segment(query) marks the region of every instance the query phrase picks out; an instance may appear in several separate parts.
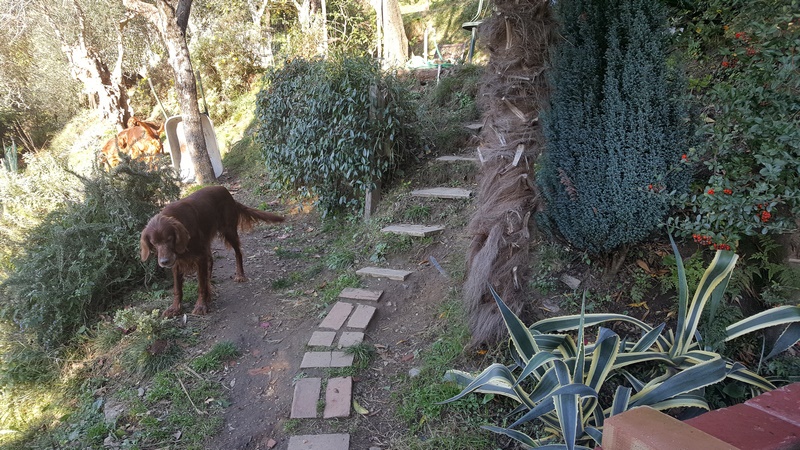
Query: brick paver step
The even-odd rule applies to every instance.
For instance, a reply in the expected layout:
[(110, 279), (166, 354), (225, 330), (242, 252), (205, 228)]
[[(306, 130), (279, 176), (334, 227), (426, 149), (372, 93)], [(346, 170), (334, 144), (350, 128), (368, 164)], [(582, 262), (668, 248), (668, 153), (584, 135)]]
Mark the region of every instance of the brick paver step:
[(301, 362), (300, 368), (321, 368), (344, 367), (352, 366), (354, 358), (354, 354), (348, 354), (341, 351), (311, 351), (305, 353)]
[(347, 328), (366, 329), (369, 323), (374, 315), (376, 311), (376, 307), (368, 305), (359, 304), (356, 308), (353, 314), (347, 324)]
[(357, 288), (345, 288), (339, 295), (340, 298), (344, 298), (349, 299), (365, 301), (373, 301), (378, 302), (383, 293), (383, 290), (372, 290)]
[(403, 281), (413, 272), (401, 270), (379, 268), (373, 267), (366, 267), (356, 271), (356, 274), (370, 276), (378, 278), (387, 278), (391, 280)]
[(291, 436), (289, 442), (287, 450), (349, 450), (350, 434), (321, 434), (319, 435), (305, 435)]
[(353, 308), (353, 304), (339, 301), (331, 309), (327, 315), (319, 325), (320, 328), (327, 328), (337, 330), (344, 324)]
[(302, 378), (296, 382), (293, 397), (290, 418), (317, 418), (317, 404), (320, 396), (321, 388), (321, 378)]
[(350, 413), (350, 407), (352, 400), (352, 377), (329, 378), (327, 385), (325, 399), (325, 406), (323, 414), (323, 418), (349, 417)]
[(411, 195), (417, 197), (435, 198), (454, 199), (458, 199), (471, 198), (473, 194), (471, 190), (460, 188), (436, 187), (434, 188), (430, 188), (415, 190), (411, 192)]
[(336, 335), (336, 331), (314, 331), (308, 343), (308, 346), (317, 346), (328, 347), (332, 345)]
[(426, 237), (430, 235), (442, 232), (445, 228), (444, 226), (436, 225), (428, 226), (430, 225), (404, 224), (397, 224), (393, 225), (390, 225), (381, 229), (382, 232), (419, 237)]
[(344, 331), (340, 337), (337, 346), (339, 348), (346, 348), (354, 346), (359, 344), (363, 342), (364, 336), (364, 332), (360, 332)]

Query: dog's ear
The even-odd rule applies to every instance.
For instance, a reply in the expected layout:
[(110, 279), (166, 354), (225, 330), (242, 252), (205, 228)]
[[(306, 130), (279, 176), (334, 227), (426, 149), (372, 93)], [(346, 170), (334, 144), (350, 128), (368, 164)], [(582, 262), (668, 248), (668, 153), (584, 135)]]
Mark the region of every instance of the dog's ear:
[(147, 228), (141, 234), (140, 239), (140, 243), (141, 261), (145, 261), (149, 258), (150, 254), (150, 243), (149, 239), (147, 235)]
[(177, 220), (172, 220), (172, 224), (175, 231), (175, 245), (174, 249), (176, 253), (181, 254), (186, 252), (190, 237), (189, 233), (185, 226)]

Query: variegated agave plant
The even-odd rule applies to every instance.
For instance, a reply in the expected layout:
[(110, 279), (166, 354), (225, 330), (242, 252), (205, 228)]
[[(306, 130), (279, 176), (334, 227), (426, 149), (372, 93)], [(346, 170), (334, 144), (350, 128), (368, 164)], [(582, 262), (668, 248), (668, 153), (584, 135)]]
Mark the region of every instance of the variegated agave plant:
[[(493, 291), (494, 298), (503, 316), (510, 335), (510, 351), (514, 361), (513, 365), (493, 364), (477, 375), (451, 369), (446, 376), (464, 386), (463, 392), (441, 403), (453, 402), (473, 392), (505, 395), (521, 404), (512, 414), (525, 413), (507, 428), (483, 426), (488, 430), (506, 435), (529, 447), (560, 448), (587, 448), (592, 442), (601, 443), (604, 419), (634, 407), (646, 405), (661, 410), (678, 407), (709, 408), (700, 389), (729, 378), (741, 381), (763, 391), (776, 388), (771, 382), (742, 365), (702, 348), (695, 338), (701, 313), (709, 302), (714, 310), (724, 293), (738, 256), (731, 251), (718, 251), (705, 273), (690, 303), (685, 273), (677, 247), (670, 237), (678, 265), (679, 283), (679, 305), (677, 330), (664, 333), (665, 324), (654, 327), (632, 317), (616, 314), (584, 314), (545, 319), (527, 328)], [(800, 306), (785, 306), (768, 310), (727, 327), (727, 340), (770, 326), (789, 324), (767, 358), (786, 350), (800, 339)], [(607, 328), (600, 327), (594, 344), (584, 344), (584, 330), (588, 327), (622, 320), (641, 329), (642, 337), (635, 341), (628, 341)], [(617, 373), (623, 374), (631, 386), (617, 386), (611, 405), (600, 405), (598, 394), (608, 378)], [(663, 374), (647, 382), (637, 379), (625, 368), (648, 362), (660, 363), (666, 369)], [(535, 439), (514, 428), (538, 418), (543, 422), (546, 436)], [(552, 332), (578, 330), (577, 340), (566, 334)]]

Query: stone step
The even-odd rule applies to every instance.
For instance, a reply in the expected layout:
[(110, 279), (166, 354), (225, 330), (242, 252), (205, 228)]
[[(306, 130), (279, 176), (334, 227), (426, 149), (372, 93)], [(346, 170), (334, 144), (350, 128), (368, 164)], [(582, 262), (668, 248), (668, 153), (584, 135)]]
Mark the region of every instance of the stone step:
[(350, 406), (352, 402), (352, 377), (340, 377), (338, 378), (329, 378), (327, 385), (325, 399), (325, 405), (323, 415), (325, 419), (350, 416)]
[(291, 436), (289, 442), (287, 450), (349, 450), (350, 434), (320, 434), (318, 435), (303, 435)]
[(326, 347), (330, 347), (333, 343), (336, 336), (336, 331), (314, 331), (307, 345), (311, 347), (317, 346)]
[(366, 329), (369, 323), (374, 315), (376, 311), (376, 307), (368, 305), (363, 304), (359, 304), (356, 308), (347, 324), (347, 328)]
[(339, 339), (337, 346), (340, 349), (355, 346), (363, 342), (364, 336), (363, 332), (350, 331), (346, 331), (342, 333)]
[(339, 298), (343, 298), (348, 299), (364, 301), (373, 301), (378, 302), (383, 293), (382, 289), (378, 291), (358, 288), (346, 288), (339, 294)]
[(387, 278), (391, 280), (399, 281), (403, 281), (413, 272), (401, 270), (379, 268), (373, 267), (366, 267), (356, 271), (356, 274), (360, 275), (369, 276), (377, 278)]
[(317, 406), (321, 390), (321, 378), (302, 378), (295, 383), (294, 395), (293, 397), (290, 418), (317, 418)]
[(382, 232), (419, 237), (426, 237), (432, 234), (438, 233), (443, 231), (446, 227), (437, 225), (432, 226), (409, 224), (398, 224), (385, 227), (381, 230)]
[(473, 194), (472, 191), (461, 188), (457, 188), (437, 187), (435, 188), (430, 188), (415, 190), (411, 192), (411, 195), (417, 197), (451, 199), (460, 199), (471, 198)]
[(319, 325), (320, 328), (326, 328), (336, 330), (340, 329), (349, 316), (353, 308), (353, 304), (345, 302), (338, 301), (331, 309), (324, 319)]
[(436, 158), (436, 161), (447, 162), (459, 162), (464, 161), (469, 162), (473, 162), (477, 163), (480, 160), (476, 157), (470, 157), (451, 155), (446, 155), (448, 156), (443, 156)]

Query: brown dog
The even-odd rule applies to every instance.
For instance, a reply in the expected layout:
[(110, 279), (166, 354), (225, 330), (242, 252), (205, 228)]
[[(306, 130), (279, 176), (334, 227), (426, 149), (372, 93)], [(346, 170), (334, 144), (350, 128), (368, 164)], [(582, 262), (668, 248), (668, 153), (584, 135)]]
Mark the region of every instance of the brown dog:
[(262, 221), (270, 223), (282, 222), (284, 217), (245, 206), (235, 201), (227, 189), (221, 186), (211, 186), (199, 190), (185, 198), (167, 205), (161, 212), (152, 218), (142, 232), (140, 237), (141, 257), (142, 261), (147, 260), (152, 252), (156, 254), (158, 264), (162, 267), (172, 269), (174, 281), (173, 303), (162, 315), (169, 317), (180, 314), (184, 275), (197, 271), (198, 281), (198, 298), (192, 314), (203, 315), (207, 313), (210, 290), (210, 279), (213, 263), (211, 252), (211, 243), (217, 237), (221, 238), (235, 251), (236, 265), (235, 282), (246, 281), (243, 266), (238, 230), (249, 230), (255, 222)]

